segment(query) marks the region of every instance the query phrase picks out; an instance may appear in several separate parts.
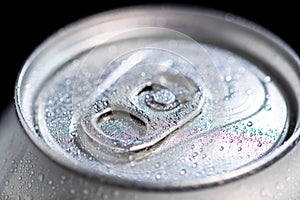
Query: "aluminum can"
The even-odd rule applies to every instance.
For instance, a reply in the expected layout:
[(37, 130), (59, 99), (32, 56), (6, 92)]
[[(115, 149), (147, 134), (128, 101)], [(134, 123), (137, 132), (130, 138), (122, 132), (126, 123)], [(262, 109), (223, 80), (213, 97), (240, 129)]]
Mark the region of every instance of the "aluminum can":
[(299, 57), (285, 43), (262, 27), (233, 15), (195, 8), (172, 6), (151, 6), (122, 9), (101, 14), (80, 21), (60, 30), (37, 48), (24, 65), (16, 85), (15, 110), (12, 105), (3, 116), (0, 125), (0, 199), (113, 199), (118, 200), (145, 199), (203, 199), (208, 200), (259, 199), (300, 199), (300, 153), (299, 136), (300, 70)]

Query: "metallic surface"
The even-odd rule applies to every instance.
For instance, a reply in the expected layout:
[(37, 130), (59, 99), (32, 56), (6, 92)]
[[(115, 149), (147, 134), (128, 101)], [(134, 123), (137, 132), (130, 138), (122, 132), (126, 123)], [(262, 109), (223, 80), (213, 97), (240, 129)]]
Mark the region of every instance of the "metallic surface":
[(203, 189), (197, 189), (183, 190), (175, 192), (151, 191), (137, 190), (129, 187), (119, 187), (105, 183), (101, 183), (85, 176), (79, 175), (57, 164), (40, 151), (28, 138), (19, 124), (14, 108), (10, 107), (0, 123), (1, 166), (0, 177), (0, 199), (24, 199), (28, 200), (61, 199), (104, 199), (121, 200), (142, 199), (176, 199), (223, 200), (241, 199), (250, 200), (255, 199), (266, 200), (277, 199), (281, 200), (292, 199), (298, 199), (300, 196), (299, 190), (300, 182), (299, 170), (300, 160), (300, 144), (294, 148), (286, 155), (278, 161), (265, 169), (261, 171), (229, 183)]
[[(152, 198), (171, 199), (260, 199), (298, 199), (300, 194), (299, 148), (296, 144), (299, 137), (299, 59), (289, 48), (278, 39), (257, 26), (231, 16), (184, 8), (150, 7), (119, 11), (93, 17), (63, 30), (44, 44), (29, 58), (20, 76), (16, 91), (17, 109), (23, 126), (28, 135), (45, 155), (28, 141), (22, 128), (16, 125), (17, 119), (11, 108), (2, 121), (0, 132), (3, 162), (1, 173), (2, 198), (41, 199), (75, 199), (148, 199)], [(116, 70), (119, 62), (128, 67), (137, 54), (146, 60), (142, 68), (133, 64), (133, 70), (124, 75)], [(171, 80), (176, 80), (190, 97), (183, 99)], [(183, 112), (171, 123), (167, 123), (168, 112)], [(163, 37), (168, 36), (167, 43), (148, 39), (149, 35)], [(93, 67), (99, 63), (104, 63), (117, 55), (123, 55), (103, 67)], [(142, 35), (141, 40), (133, 45), (131, 39)], [(126, 95), (122, 104), (122, 96), (118, 96), (118, 90)], [(200, 103), (192, 106), (194, 97)], [(103, 81), (92, 82), (100, 76)], [(194, 108), (185, 113), (184, 108)], [(63, 121), (75, 121), (74, 125)], [(154, 60), (160, 55), (161, 62)], [(118, 125), (110, 126), (111, 120)], [(116, 133), (118, 141), (111, 136)], [(108, 42), (111, 46), (99, 45)], [(107, 87), (108, 95), (102, 91)], [(59, 166), (56, 161), (70, 170)], [(48, 155), (56, 162), (49, 161)], [(166, 123), (170, 129), (163, 128)], [(126, 102), (133, 102), (128, 107)], [(133, 104), (138, 109), (131, 109)], [(163, 190), (177, 191), (171, 193)], [(109, 73), (109, 79), (104, 80)]]

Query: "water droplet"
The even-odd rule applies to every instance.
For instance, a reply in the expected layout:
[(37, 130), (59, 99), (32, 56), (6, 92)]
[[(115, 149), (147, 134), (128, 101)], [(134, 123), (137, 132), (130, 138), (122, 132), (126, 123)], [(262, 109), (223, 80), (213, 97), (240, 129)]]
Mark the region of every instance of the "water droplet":
[(198, 154), (197, 152), (193, 152), (192, 157), (194, 158), (199, 155)]
[(249, 89), (246, 91), (247, 96), (248, 95), (252, 95), (253, 93), (253, 91)]
[(239, 146), (238, 151), (242, 151), (242, 147), (240, 147)]
[(229, 101), (230, 99), (230, 97), (229, 96), (225, 96), (224, 99), (225, 101)]
[(204, 154), (202, 155), (202, 159), (204, 159), (208, 156), (205, 154)]
[(161, 90), (157, 90), (153, 95), (153, 100), (157, 103), (163, 105), (168, 105), (173, 103), (174, 101), (175, 103), (176, 98), (174, 94), (170, 91), (166, 89), (159, 89)]
[(192, 166), (193, 168), (197, 168), (198, 164), (197, 163), (193, 163)]
[(155, 168), (159, 168), (160, 166), (159, 162), (158, 164), (157, 162), (155, 165)]
[(271, 106), (267, 104), (264, 108), (266, 111), (269, 111), (273, 108)]
[(89, 190), (88, 189), (84, 189), (83, 192), (83, 194), (87, 195), (88, 193), (89, 195)]
[(222, 146), (218, 149), (221, 151), (225, 150), (224, 149), (224, 147)]
[(253, 124), (250, 120), (247, 124), (248, 127), (251, 127)]
[(263, 144), (259, 141), (257, 145), (259, 147), (263, 146), (261, 145)]
[(7, 181), (9, 180), (5, 181), (5, 184), (6, 186), (9, 185), (9, 181)]
[(206, 171), (205, 170), (201, 170), (201, 174), (204, 175), (206, 174)]
[(50, 179), (48, 182), (49, 185), (52, 185), (53, 183), (52, 179), (51, 181)]
[(233, 78), (229, 75), (227, 75), (226, 77), (225, 75), (225, 80), (226, 82), (230, 82), (232, 79)]
[(212, 173), (213, 171), (214, 173), (215, 169), (214, 167), (210, 167), (208, 170), (208, 172)]
[(131, 161), (132, 161), (136, 158), (132, 155), (131, 155), (127, 158)]
[(134, 167), (135, 165), (135, 161), (131, 161), (130, 164), (131, 167)]
[(65, 82), (65, 83), (67, 86), (71, 85), (72, 81), (69, 79), (68, 78)]
[(155, 178), (156, 180), (160, 180), (161, 178), (161, 174), (159, 173), (157, 174), (156, 174)]
[(78, 135), (77, 131), (74, 131), (69, 134), (74, 138), (76, 138)]
[(71, 189), (70, 192), (71, 194), (75, 194), (76, 191), (73, 189)]
[(264, 79), (264, 82), (267, 83), (271, 82), (271, 77), (270, 76), (266, 76)]
[(20, 176), (19, 175), (18, 180), (22, 180), (22, 176)]
[(185, 175), (186, 174), (186, 170), (185, 169), (181, 169), (179, 173), (181, 174), (179, 175)]
[(284, 184), (279, 182), (275, 185), (275, 188), (278, 190), (283, 190), (284, 188)]
[(74, 59), (72, 63), (75, 67), (79, 66), (80, 64), (80, 60), (78, 59)]

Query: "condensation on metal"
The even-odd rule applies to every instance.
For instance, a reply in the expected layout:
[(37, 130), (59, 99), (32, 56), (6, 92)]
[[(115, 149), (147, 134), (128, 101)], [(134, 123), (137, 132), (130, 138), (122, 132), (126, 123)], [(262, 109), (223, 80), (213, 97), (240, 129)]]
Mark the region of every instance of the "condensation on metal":
[[(49, 59), (32, 66), (44, 70), (45, 74), (41, 75), (30, 68), (30, 59), (26, 65), (35, 81), (23, 77), (22, 91), (18, 91), (19, 113), (28, 132), (34, 130), (36, 134), (29, 134), (34, 141), (49, 155), (54, 159), (73, 169), (93, 175), (103, 180), (140, 185), (144, 188), (183, 188), (187, 186), (196, 186), (207, 183), (221, 183), (224, 177), (232, 177), (233, 172), (239, 170), (238, 175), (245, 174), (254, 169), (252, 164), (260, 161), (282, 143), (286, 135), (289, 120), (287, 103), (271, 73), (256, 62), (251, 62), (237, 54), (216, 45), (197, 42), (183, 33), (164, 28), (139, 28), (125, 29), (104, 33), (100, 32), (92, 38), (82, 38), (82, 43), (68, 40), (65, 47), (59, 46), (64, 53), (58, 54), (54, 51), (46, 52)], [(35, 94), (22, 97), (28, 93), (27, 89)], [(60, 36), (68, 37), (68, 30)], [(159, 25), (168, 27), (165, 22)], [(38, 87), (33, 89), (36, 83)]]
[[(144, 184), (156, 182), (171, 185), (185, 181), (193, 181), (227, 173), (243, 167), (261, 157), (282, 142), (286, 132), (287, 110), (286, 103), (279, 90), (267, 74), (260, 71), (258, 67), (229, 51), (209, 45), (200, 44), (176, 32), (177, 40), (167, 38), (157, 39), (156, 44), (144, 42), (140, 36), (140, 44), (135, 47), (130, 40), (122, 41), (120, 46), (117, 40), (108, 45), (100, 46), (77, 57), (63, 65), (60, 70), (46, 82), (36, 103), (36, 125), (40, 134), (49, 146), (70, 161), (96, 172), (117, 177), (130, 181), (138, 181)], [(146, 30), (150, 31), (174, 34), (171, 30)], [(136, 30), (125, 33), (129, 35), (141, 33), (145, 30)], [(198, 52), (189, 58), (185, 56), (192, 52)], [(103, 53), (111, 50), (111, 56)], [(179, 47), (182, 52), (175, 52)]]

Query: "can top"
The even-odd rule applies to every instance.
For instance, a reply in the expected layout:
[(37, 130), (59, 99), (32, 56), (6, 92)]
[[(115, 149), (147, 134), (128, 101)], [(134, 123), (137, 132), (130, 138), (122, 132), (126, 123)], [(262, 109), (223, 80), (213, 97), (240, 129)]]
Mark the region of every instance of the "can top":
[(27, 61), (20, 75), (16, 91), (16, 101), (18, 114), (27, 133), (39, 148), (57, 162), (69, 168), (102, 181), (148, 189), (178, 189), (199, 187), (219, 184), (256, 171), (270, 164), (282, 156), (295, 144), (299, 137), (299, 58), (282, 41), (261, 28), (231, 15), (189, 8), (175, 7), (138, 7), (101, 14), (79, 22), (59, 31), (38, 48)]

